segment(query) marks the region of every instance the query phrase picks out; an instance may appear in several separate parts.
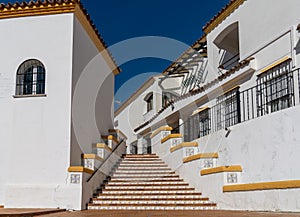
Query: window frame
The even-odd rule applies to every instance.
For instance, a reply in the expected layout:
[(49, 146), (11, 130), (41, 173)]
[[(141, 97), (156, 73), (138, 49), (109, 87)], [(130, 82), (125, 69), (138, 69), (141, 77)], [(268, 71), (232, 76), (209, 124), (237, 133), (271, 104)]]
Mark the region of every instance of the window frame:
[(39, 97), (46, 96), (46, 70), (44, 64), (40, 61), (36, 59), (29, 59), (27, 60), (26, 60), (18, 67), (16, 75), (15, 93), (14, 98), (33, 97)]

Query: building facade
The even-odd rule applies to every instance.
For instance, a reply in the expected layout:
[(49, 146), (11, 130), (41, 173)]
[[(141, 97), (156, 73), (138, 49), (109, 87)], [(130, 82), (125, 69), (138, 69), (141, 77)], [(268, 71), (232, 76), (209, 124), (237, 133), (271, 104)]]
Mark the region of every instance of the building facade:
[(7, 208), (12, 207), (28, 208), (41, 207), (76, 209), (84, 209), (87, 202), (103, 179), (103, 175), (94, 175), (94, 181), (87, 182), (87, 178), (94, 173), (94, 168), (86, 166), (87, 162), (94, 161), (96, 156), (91, 157), (83, 155), (93, 153), (95, 148), (106, 150), (112, 149), (106, 145), (96, 145), (112, 138), (105, 138), (113, 127), (112, 109), (114, 93), (114, 76), (120, 72), (112, 57), (107, 50), (104, 42), (80, 2), (76, 0), (66, 1), (37, 1), (0, 5), (0, 39), (2, 43), (0, 54), (2, 62), (2, 69), (0, 75), (0, 104), (2, 110), (0, 120), (1, 153), (0, 204)]
[[(154, 111), (142, 120), (142, 116), (134, 113), (126, 117), (130, 123), (130, 118), (139, 116), (139, 122), (130, 133), (140, 142), (150, 138), (151, 152), (157, 154), (191, 184), (217, 203), (220, 209), (276, 211), (299, 211), (299, 193), (300, 182), (298, 157), (300, 138), (297, 132), (299, 128), (299, 56), (300, 17), (297, 11), (300, 2), (293, 0), (283, 1), (232, 0), (218, 14), (203, 27), (204, 35), (197, 41), (164, 71), (156, 83), (176, 77), (176, 83), (181, 83), (180, 88), (173, 92), (174, 97)], [(126, 109), (139, 103), (146, 108), (148, 101), (136, 96), (136, 101), (132, 101), (116, 113), (115, 120), (120, 120), (127, 115)], [(147, 95), (149, 90), (142, 87), (137, 95)], [(145, 149), (141, 148), (137, 151), (142, 154)], [(126, 127), (120, 126), (122, 131)]]

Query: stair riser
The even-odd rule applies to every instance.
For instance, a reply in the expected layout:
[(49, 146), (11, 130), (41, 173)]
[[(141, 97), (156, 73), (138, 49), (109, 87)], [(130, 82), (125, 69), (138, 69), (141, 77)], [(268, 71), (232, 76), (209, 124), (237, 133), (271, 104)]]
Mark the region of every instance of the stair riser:
[(179, 200), (186, 201), (193, 200), (202, 201), (206, 201), (210, 200), (208, 198), (204, 198), (200, 196), (193, 196), (189, 197), (185, 196), (179, 197), (181, 196), (152, 196), (148, 195), (150, 196), (141, 196), (139, 197), (135, 196), (129, 197), (131, 196), (122, 196), (124, 197), (116, 196), (107, 197), (103, 196), (99, 196), (98, 198), (94, 198), (93, 201), (110, 200), (116, 200), (114, 201), (125, 200), (133, 201), (136, 200), (143, 201), (168, 200)]
[(136, 190), (168, 190), (172, 189), (173, 190), (184, 190), (189, 189), (187, 190), (192, 190), (194, 189), (188, 186), (132, 186), (127, 187), (115, 186), (105, 186), (105, 190), (127, 190), (125, 191)]
[(116, 206), (120, 205), (129, 206), (145, 206), (149, 205), (156, 206), (214, 206), (208, 201), (171, 201), (165, 200), (167, 201), (150, 201), (146, 202), (142, 201), (101, 201), (93, 201), (93, 205), (110, 206)]
[(182, 207), (177, 207), (179, 206), (171, 207), (173, 206), (168, 207), (152, 206), (137, 207), (131, 206), (120, 206), (116, 207), (106, 206), (88, 206), (88, 209), (91, 210), (214, 210), (217, 208), (213, 206), (211, 207), (188, 207), (190, 206)]

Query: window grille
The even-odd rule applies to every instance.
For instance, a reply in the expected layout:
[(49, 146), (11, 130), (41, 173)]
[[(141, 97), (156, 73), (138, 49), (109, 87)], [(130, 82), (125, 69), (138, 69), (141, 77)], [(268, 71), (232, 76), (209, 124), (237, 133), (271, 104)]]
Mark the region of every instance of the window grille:
[(210, 108), (206, 109), (199, 113), (199, 122), (200, 128), (199, 133), (199, 137), (201, 137), (205, 136), (209, 134), (211, 129), (210, 116), (210, 109), (208, 109)]
[(34, 95), (45, 94), (45, 69), (43, 65), (40, 61), (36, 60), (28, 60), (23, 63), (20, 66), (17, 72), (16, 90), (16, 94), (17, 96), (28, 95)]
[(216, 111), (216, 125), (217, 130), (220, 130), (230, 126), (232, 126), (241, 122), (240, 105), (240, 99), (239, 88), (235, 88), (229, 92), (217, 98), (217, 103), (215, 111)]
[(257, 116), (261, 116), (277, 111), (294, 106), (294, 92), (293, 73), (290, 69), (290, 60), (289, 60), (273, 68), (262, 74), (258, 76), (257, 83)]

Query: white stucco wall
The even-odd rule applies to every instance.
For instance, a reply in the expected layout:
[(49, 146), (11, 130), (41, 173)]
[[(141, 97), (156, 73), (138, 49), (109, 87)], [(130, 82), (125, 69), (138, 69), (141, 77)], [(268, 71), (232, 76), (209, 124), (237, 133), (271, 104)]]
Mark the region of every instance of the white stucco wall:
[[(144, 90), (142, 94), (135, 98), (133, 102), (132, 102), (122, 111), (115, 117), (115, 121), (118, 121), (119, 124), (117, 128), (119, 129), (128, 137), (127, 142), (129, 144), (137, 140), (137, 134), (133, 132), (135, 128), (146, 121), (158, 112), (161, 107), (161, 102), (162, 94), (161, 89), (158, 85), (156, 80), (154, 83)], [(151, 111), (147, 112), (147, 105), (144, 99), (147, 94), (152, 92), (153, 94), (153, 108)]]
[[(230, 127), (231, 131), (228, 137), (225, 137), (226, 131), (222, 130), (197, 140), (198, 144), (199, 153), (210, 153), (215, 152), (219, 154), (217, 161), (217, 166), (236, 165), (241, 165), (243, 170), (241, 177), (240, 183), (245, 183), (272, 182), (290, 180), (299, 180), (300, 161), (298, 156), (300, 152), (300, 137), (297, 133), (300, 129), (299, 123), (300, 119), (299, 115), (300, 107), (297, 106), (292, 108), (287, 109)], [(188, 163), (182, 163), (184, 156), (181, 149), (170, 154), (171, 140), (161, 145), (158, 140), (161, 134), (152, 139), (154, 151), (173, 169), (186, 181), (213, 201), (217, 202), (219, 209), (249, 210), (272, 211), (299, 211), (300, 198), (297, 196), (300, 191), (296, 189), (282, 190), (272, 190), (241, 192), (223, 193), (222, 188), (224, 185), (224, 173), (201, 176), (200, 173), (201, 167), (199, 159)]]
[[(19, 18), (0, 20), (0, 40), (2, 44), (0, 55), (2, 61), (0, 77), (0, 104), (1, 108), (0, 121), (0, 146), (2, 155), (0, 161), (1, 176), (0, 181), (0, 203), (7, 207), (14, 206), (14, 197), (22, 198), (22, 203), (19, 207), (33, 206), (44, 207), (55, 207), (59, 204), (56, 200), (59, 195), (55, 193), (66, 183), (67, 175), (67, 170), (69, 166), (71, 110), (71, 84), (72, 62), (72, 37), (73, 15), (69, 14)], [(38, 59), (44, 64), (46, 71), (46, 97), (14, 98), (17, 70), (20, 64), (29, 59)], [(39, 186), (42, 194), (36, 194), (36, 189), (32, 186)], [(34, 201), (39, 203), (34, 205)]]
[(71, 161), (71, 165), (81, 165), (81, 153), (92, 153), (92, 144), (102, 141), (100, 135), (107, 135), (109, 129), (113, 129), (113, 114), (114, 80), (114, 75), (111, 71), (102, 55), (97, 48), (94, 43), (77, 18), (75, 16), (74, 21), (73, 68), (72, 87), (72, 140)]
[[(213, 43), (216, 38), (225, 28), (238, 21), (240, 58), (242, 60), (249, 57), (255, 57), (258, 70), (272, 63), (285, 55), (294, 55), (294, 47), (296, 42), (294, 41), (295, 27), (300, 23), (300, 18), (296, 9), (300, 6), (299, 0), (288, 0), (284, 2), (268, 0), (264, 1), (254, 0), (246, 1), (235, 11), (216, 27), (213, 31), (209, 33), (207, 37), (208, 51), (209, 67), (216, 70), (219, 65), (220, 55), (219, 48)], [(252, 16), (254, 12), (256, 16)], [(284, 13), (284, 17), (280, 17)], [(265, 49), (262, 53), (261, 49)]]

